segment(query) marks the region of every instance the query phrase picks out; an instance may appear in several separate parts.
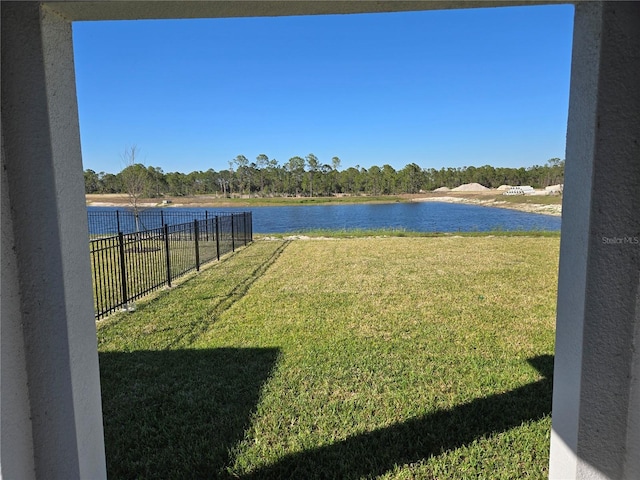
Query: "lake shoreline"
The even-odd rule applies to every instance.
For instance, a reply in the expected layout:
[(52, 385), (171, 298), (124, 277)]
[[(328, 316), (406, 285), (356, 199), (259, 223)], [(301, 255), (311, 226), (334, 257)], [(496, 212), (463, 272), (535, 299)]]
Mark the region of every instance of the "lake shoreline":
[[(500, 193), (491, 192), (439, 193), (427, 193), (411, 195), (402, 195), (371, 197), (362, 196), (314, 197), (222, 198), (210, 195), (205, 195), (186, 197), (165, 197), (161, 200), (155, 199), (140, 199), (138, 205), (142, 208), (208, 208), (248, 208), (268, 206), (329, 205), (364, 204), (408, 202), (432, 202), (457, 203), (507, 209), (553, 216), (561, 216), (562, 209), (561, 200), (557, 197), (551, 199), (545, 196), (535, 197), (503, 197)], [(129, 200), (127, 196), (122, 194), (86, 194), (86, 205), (94, 207), (129, 207)]]
[(470, 198), (462, 196), (449, 197), (429, 197), (415, 200), (413, 201), (429, 202), (460, 203), (495, 208), (501, 208), (553, 216), (561, 216), (562, 212), (562, 204), (524, 203), (516, 203), (492, 199)]

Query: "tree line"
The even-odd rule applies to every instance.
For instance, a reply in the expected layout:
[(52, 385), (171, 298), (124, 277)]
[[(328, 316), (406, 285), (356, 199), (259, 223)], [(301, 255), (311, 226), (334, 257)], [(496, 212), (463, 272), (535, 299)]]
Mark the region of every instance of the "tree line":
[(442, 187), (454, 188), (465, 183), (478, 183), (490, 188), (496, 188), (502, 185), (529, 185), (537, 189), (564, 182), (564, 160), (557, 158), (550, 159), (543, 165), (515, 168), (484, 166), (479, 167), (469, 166), (459, 168), (422, 168), (414, 162), (397, 171), (388, 164), (366, 168), (358, 166), (340, 170), (341, 160), (334, 156), (330, 163), (323, 163), (312, 153), (305, 157), (295, 156), (283, 164), (261, 153), (252, 163), (244, 155), (239, 155), (229, 163), (229, 169), (217, 171), (212, 169), (188, 173), (172, 172), (166, 173), (160, 168), (131, 162), (118, 174), (98, 172), (88, 169), (84, 171), (85, 193), (129, 193), (133, 178), (141, 195), (151, 198), (164, 196), (189, 196), (201, 194), (212, 194), (224, 196), (250, 195), (255, 196), (329, 196), (338, 194), (359, 195), (387, 195), (420, 193)]

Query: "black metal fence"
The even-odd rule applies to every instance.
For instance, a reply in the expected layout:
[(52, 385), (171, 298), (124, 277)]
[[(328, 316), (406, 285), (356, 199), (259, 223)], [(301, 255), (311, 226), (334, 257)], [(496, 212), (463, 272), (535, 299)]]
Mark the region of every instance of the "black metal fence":
[(87, 210), (89, 233), (92, 238), (108, 235), (116, 235), (120, 232), (127, 233), (157, 229), (167, 224), (171, 225), (190, 222), (194, 220), (206, 221), (211, 218), (231, 215), (231, 212), (216, 212), (204, 210), (198, 210), (168, 209), (152, 208), (135, 212), (131, 210)]
[(165, 285), (171, 286), (172, 280), (193, 270), (199, 270), (201, 265), (220, 258), (224, 254), (234, 251), (238, 247), (252, 242), (252, 216), (250, 212), (210, 216), (205, 220), (196, 219), (190, 222), (173, 225), (164, 224), (162, 227), (133, 233), (124, 233), (120, 232), (116, 235), (90, 240), (90, 251), (92, 268), (95, 315), (98, 319), (120, 309), (132, 309), (131, 302)]

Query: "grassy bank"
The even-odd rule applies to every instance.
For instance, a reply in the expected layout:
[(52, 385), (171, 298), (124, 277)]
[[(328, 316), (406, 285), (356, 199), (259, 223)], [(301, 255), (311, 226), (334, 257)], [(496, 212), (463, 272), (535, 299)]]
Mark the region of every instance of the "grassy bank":
[(98, 325), (98, 330), (109, 478), (545, 478), (548, 463), (558, 238), (449, 236), (432, 238), (359, 238), (307, 241), (261, 240), (131, 313), (116, 315)]
[(560, 231), (534, 230), (502, 230), (482, 231), (460, 232), (420, 232), (401, 229), (309, 229), (305, 230), (283, 233), (261, 234), (255, 234), (253, 238), (260, 239), (285, 239), (283, 240), (314, 238), (361, 238), (390, 237), (431, 238), (440, 237), (444, 238), (451, 237), (522, 237), (533, 238), (537, 237), (556, 238), (560, 238)]

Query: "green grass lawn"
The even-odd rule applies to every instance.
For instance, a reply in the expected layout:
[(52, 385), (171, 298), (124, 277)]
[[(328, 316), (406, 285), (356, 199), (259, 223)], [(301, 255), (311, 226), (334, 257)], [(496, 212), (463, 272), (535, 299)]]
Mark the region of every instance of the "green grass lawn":
[(110, 478), (543, 478), (547, 477), (559, 238), (555, 237), (446, 236), (257, 241), (153, 300), (139, 304), (135, 313), (115, 315), (99, 323), (98, 331), (108, 472)]

